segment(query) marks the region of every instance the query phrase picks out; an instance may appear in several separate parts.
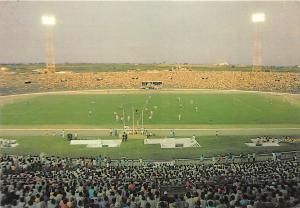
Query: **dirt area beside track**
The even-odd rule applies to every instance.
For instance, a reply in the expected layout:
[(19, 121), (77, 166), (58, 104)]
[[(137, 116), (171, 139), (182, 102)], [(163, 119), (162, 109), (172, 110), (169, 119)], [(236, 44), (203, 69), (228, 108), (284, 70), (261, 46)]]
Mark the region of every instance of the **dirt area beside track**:
[[(258, 135), (300, 135), (300, 128), (221, 128), (215, 127), (217, 128), (181, 129), (174, 129), (177, 136), (190, 136), (194, 135), (201, 136), (214, 136), (219, 135), (217, 136), (232, 135), (253, 135), (251, 136)], [(66, 133), (76, 133), (81, 136), (108, 136), (110, 129), (99, 129), (69, 128), (47, 129), (39, 129), (36, 128), (32, 129), (0, 129), (0, 137), (11, 136), (57, 136), (61, 135), (63, 131)], [(168, 137), (170, 129), (147, 129), (157, 136), (164, 137)], [(119, 132), (122, 132), (122, 129), (118, 129)]]

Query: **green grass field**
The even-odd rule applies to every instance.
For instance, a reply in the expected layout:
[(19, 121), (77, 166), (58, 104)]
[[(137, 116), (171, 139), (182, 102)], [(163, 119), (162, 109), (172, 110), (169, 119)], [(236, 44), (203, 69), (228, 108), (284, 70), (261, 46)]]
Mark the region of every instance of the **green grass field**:
[(113, 127), (122, 127), (123, 123), (122, 119), (124, 110), (124, 120), (126, 125), (132, 126), (133, 117), (135, 117), (135, 126), (141, 126), (143, 113), (144, 127), (178, 127), (185, 126), (185, 127), (201, 125), (231, 125), (235, 126), (244, 125), (282, 125), (284, 126), (300, 124), (300, 109), (299, 100), (289, 102), (285, 96), (278, 96), (267, 94), (243, 93), (204, 93), (154, 94), (97, 94), (75, 95), (63, 94), (65, 95), (43, 95), (30, 98), (17, 100), (14, 102), (0, 105), (0, 126), (20, 126), (59, 125), (63, 127), (73, 125), (81, 126)]
[[(67, 156), (75, 157), (82, 156), (95, 156), (100, 154), (103, 156), (109, 156), (114, 159), (119, 159), (124, 156), (128, 158), (135, 159), (141, 158), (145, 159), (158, 160), (164, 159), (165, 160), (179, 158), (198, 158), (202, 154), (208, 157), (220, 154), (224, 154), (229, 152), (237, 154), (241, 152), (245, 154), (249, 152), (264, 153), (270, 153), (273, 151), (286, 151), (299, 150), (300, 143), (292, 145), (290, 144), (284, 144), (279, 147), (267, 147), (252, 148), (245, 145), (244, 142), (249, 142), (252, 137), (246, 136), (197, 137), (197, 141), (203, 147), (197, 148), (167, 149), (160, 149), (159, 145), (143, 145), (143, 139), (131, 139), (129, 135), (129, 142), (123, 142), (119, 148), (87, 148), (83, 145), (69, 145), (67, 140), (60, 137), (43, 136), (41, 137), (12, 137), (20, 144), (17, 147), (8, 149), (1, 149), (1, 153), (14, 154), (19, 154), (23, 155), (30, 154), (39, 154), (42, 152), (48, 155)], [(104, 139), (117, 139), (114, 137), (104, 137)]]

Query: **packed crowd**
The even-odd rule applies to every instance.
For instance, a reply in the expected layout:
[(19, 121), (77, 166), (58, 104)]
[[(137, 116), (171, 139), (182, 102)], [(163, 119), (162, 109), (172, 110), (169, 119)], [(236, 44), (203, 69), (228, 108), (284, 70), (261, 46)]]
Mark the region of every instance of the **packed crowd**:
[(300, 74), (288, 72), (261, 72), (257, 73), (253, 72), (231, 71), (130, 71), (126, 72), (103, 72), (93, 73), (89, 72), (83, 73), (74, 73), (70, 72), (66, 73), (42, 74), (7, 74), (0, 77), (0, 88), (7, 89), (6, 94), (15, 93), (19, 90), (28, 91), (40, 91), (69, 90), (115, 88), (140, 88), (143, 81), (162, 81), (164, 87), (169, 88), (219, 89), (226, 90), (232, 89), (241, 90), (267, 91), (282, 92), (289, 92), (296, 93), (300, 91)]
[[(178, 165), (150, 163), (142, 166), (109, 166), (110, 161), (99, 158), (64, 158), (45, 156), (12, 156), (2, 155), (0, 159), (1, 169), (1, 207), (24, 207), (33, 208), (37, 207), (60, 208), (82, 207), (101, 208), (231, 208), (285, 208), (297, 206), (300, 202), (300, 186), (299, 161), (284, 160), (278, 161), (236, 163), (226, 164)], [(172, 187), (182, 186), (184, 192), (172, 192)], [(170, 187), (163, 191), (162, 187)]]

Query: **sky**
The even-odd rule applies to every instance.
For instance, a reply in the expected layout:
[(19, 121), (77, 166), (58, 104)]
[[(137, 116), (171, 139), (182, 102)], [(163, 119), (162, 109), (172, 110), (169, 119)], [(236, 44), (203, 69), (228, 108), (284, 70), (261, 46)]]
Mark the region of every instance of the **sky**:
[(44, 63), (46, 59), (46, 28), (41, 23), (41, 15), (46, 14), (56, 15), (57, 23), (53, 29), (55, 56), (56, 63), (187, 63), (210, 64), (225, 62), (232, 64), (251, 64), (255, 33), (255, 24), (251, 22), (251, 14), (257, 12), (264, 12), (267, 20), (262, 25), (262, 65), (300, 65), (300, 1), (278, 2), (246, 2), (242, 1), (230, 2), (105, 2), (18, 2), (0, 2), (0, 63)]

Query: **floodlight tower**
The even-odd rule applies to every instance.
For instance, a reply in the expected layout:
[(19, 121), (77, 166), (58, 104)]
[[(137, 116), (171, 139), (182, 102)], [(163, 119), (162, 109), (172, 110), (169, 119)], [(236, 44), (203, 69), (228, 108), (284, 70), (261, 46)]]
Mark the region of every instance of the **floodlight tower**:
[(43, 16), (42, 17), (42, 24), (45, 26), (46, 30), (46, 51), (47, 55), (46, 64), (47, 72), (50, 72), (54, 73), (55, 71), (55, 67), (54, 50), (54, 46), (53, 41), (54, 37), (53, 32), (53, 28), (56, 24), (56, 20), (54, 16), (52, 15), (45, 15)]
[(265, 22), (265, 14), (263, 13), (255, 13), (253, 14), (252, 15), (252, 21), (256, 26), (255, 38), (254, 43), (253, 62), (252, 72), (253, 71), (261, 71), (262, 57), (262, 43), (261, 45), (262, 34), (261, 27), (263, 22)]

